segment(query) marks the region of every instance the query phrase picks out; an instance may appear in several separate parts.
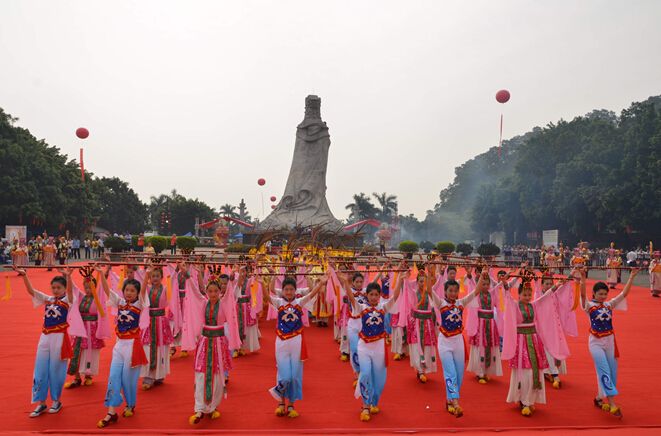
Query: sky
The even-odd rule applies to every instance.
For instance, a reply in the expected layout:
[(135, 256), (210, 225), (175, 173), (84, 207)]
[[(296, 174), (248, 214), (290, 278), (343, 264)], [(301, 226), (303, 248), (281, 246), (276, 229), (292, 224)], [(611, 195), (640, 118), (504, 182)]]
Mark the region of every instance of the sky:
[[(76, 160), (81, 146), (85, 149), (85, 168), (96, 175), (127, 180), (143, 201), (174, 189), (186, 196), (200, 199), (217, 209), (224, 203), (238, 204), (243, 197), (253, 217), (266, 216), (272, 194), (279, 198), (284, 190), (294, 146), (296, 125), (303, 119), (305, 95), (320, 95), (322, 116), (329, 126), (331, 141), (327, 178), (329, 206), (338, 218), (346, 218), (353, 193), (386, 192), (398, 196), (400, 213), (423, 217), (454, 177), (454, 168), (498, 143), (500, 114), (504, 116), (505, 139), (558, 120), (572, 118), (598, 108), (618, 111), (661, 91), (661, 1), (604, 0), (508, 1), (182, 1), (58, 1), (2, 0), (0, 8), (0, 106), (34, 134)], [(509, 89), (512, 98), (505, 106), (494, 101), (497, 89)], [(81, 142), (73, 132), (82, 125), (90, 130), (89, 138)], [(261, 189), (256, 182), (262, 176), (268, 183)]]

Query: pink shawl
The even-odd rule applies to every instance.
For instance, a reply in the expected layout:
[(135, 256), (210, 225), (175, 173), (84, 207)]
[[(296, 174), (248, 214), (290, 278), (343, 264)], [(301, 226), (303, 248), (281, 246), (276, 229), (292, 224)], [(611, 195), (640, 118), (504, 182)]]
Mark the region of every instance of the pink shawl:
[[(184, 320), (181, 331), (182, 349), (187, 350), (195, 350), (197, 343), (202, 331), (205, 321), (205, 310), (208, 299), (200, 293), (196, 291), (187, 293), (185, 297), (184, 313)], [(230, 349), (239, 349), (241, 345), (239, 334), (237, 319), (236, 306), (234, 296), (228, 288), (220, 303), (228, 327), (230, 331), (225, 335), (228, 339)]]
[[(548, 293), (531, 302), (535, 311), (534, 321), (536, 332), (541, 339), (544, 346), (555, 359), (562, 360), (566, 359), (570, 354), (567, 342), (563, 332), (558, 314), (555, 308), (554, 301)], [(509, 360), (513, 358), (516, 350), (518, 317), (521, 313), (517, 302), (508, 291), (505, 297), (505, 314), (504, 321), (502, 359)]]

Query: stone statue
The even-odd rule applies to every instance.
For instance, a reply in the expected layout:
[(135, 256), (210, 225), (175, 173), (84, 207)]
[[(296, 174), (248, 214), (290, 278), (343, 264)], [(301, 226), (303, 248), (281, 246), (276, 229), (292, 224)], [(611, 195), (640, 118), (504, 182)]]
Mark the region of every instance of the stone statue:
[(340, 229), (343, 225), (332, 214), (326, 200), (326, 174), (330, 139), (327, 124), (321, 119), (320, 110), (321, 99), (317, 96), (309, 94), (305, 101), (305, 118), (297, 127), (295, 147), (291, 166), (284, 194), (274, 211), (259, 224), (259, 229), (278, 229), (321, 225), (330, 230)]

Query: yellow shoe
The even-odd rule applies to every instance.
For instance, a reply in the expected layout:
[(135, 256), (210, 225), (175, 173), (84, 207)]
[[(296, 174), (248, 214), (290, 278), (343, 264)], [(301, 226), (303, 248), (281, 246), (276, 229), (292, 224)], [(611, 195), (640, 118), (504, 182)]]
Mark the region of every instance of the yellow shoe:
[(487, 384), (487, 380), (486, 377), (479, 377), (478, 375), (478, 383), (481, 384)]
[(234, 358), (238, 358), (239, 354), (238, 351), (233, 351), (232, 356)]
[(357, 385), (358, 381), (359, 380), (355, 379), (353, 381), (352, 387), (353, 386), (354, 389)]
[(378, 414), (380, 411), (379, 407), (377, 406), (371, 406), (369, 410), (370, 414)]
[(363, 409), (360, 415), (360, 420), (364, 422), (366, 422), (370, 420), (371, 419), (371, 415), (370, 414), (369, 409)]
[(93, 380), (92, 377), (90, 377), (86, 376), (84, 380), (83, 385), (87, 386), (91, 386), (93, 384)]
[(425, 374), (418, 374), (418, 378), (421, 383), (426, 383), (428, 380)]
[(82, 380), (77, 378), (72, 381), (64, 383), (64, 388), (66, 389), (70, 389), (75, 388), (82, 385)]
[(153, 385), (144, 383), (142, 385), (142, 389), (146, 391), (151, 389)]
[(604, 411), (610, 412), (611, 408), (609, 404), (607, 403), (602, 403), (601, 408)]
[(402, 356), (398, 353), (397, 353), (393, 356), (393, 360), (398, 361), (402, 359)]
[(455, 411), (454, 412), (455, 417), (459, 418), (463, 416), (463, 409), (461, 408), (462, 407), (458, 405), (454, 407)]
[(560, 389), (561, 387), (561, 383), (559, 379), (553, 381), (552, 385), (554, 389)]
[(454, 405), (451, 403), (447, 403), (446, 405), (446, 409), (448, 412), (449, 413), (453, 415), (456, 413), (456, 409)]
[(342, 355), (341, 353), (340, 359), (341, 361), (346, 362), (349, 360), (349, 356), (348, 355), (343, 353)]
[(524, 416), (528, 417), (532, 415), (532, 409), (528, 406), (524, 406), (521, 411), (521, 414)]
[(292, 407), (294, 406), (289, 406), (287, 416), (290, 418), (295, 418), (299, 417), (299, 413)]
[(283, 404), (279, 404), (275, 411), (275, 415), (281, 417), (286, 415), (285, 405)]
[(202, 415), (201, 413), (197, 413), (189, 417), (189, 423), (190, 425), (194, 425), (198, 424), (201, 420), (202, 419)]
[(188, 357), (188, 352), (186, 351), (181, 351), (180, 356), (182, 358)]
[(134, 408), (126, 407), (128, 408), (125, 408), (122, 414), (124, 418), (125, 417), (126, 418), (134, 416)]
[(241, 349), (241, 350), (238, 351), (238, 352), (240, 356), (244, 356), (248, 353), (246, 351)]
[(612, 415), (618, 418), (622, 418), (623, 414), (622, 416), (621, 409), (618, 407), (610, 407), (610, 409), (609, 410)]
[(220, 412), (217, 410), (215, 410), (211, 413), (210, 418), (213, 419), (218, 419), (220, 416)]

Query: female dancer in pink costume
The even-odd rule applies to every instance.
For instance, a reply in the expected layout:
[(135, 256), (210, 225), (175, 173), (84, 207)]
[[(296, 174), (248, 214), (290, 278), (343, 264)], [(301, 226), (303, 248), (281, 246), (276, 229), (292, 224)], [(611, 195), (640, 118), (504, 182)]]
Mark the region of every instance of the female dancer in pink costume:
[(526, 280), (518, 287), (519, 300), (515, 301), (509, 291), (505, 292), (505, 308), (502, 359), (509, 360), (511, 371), (510, 385), (507, 402), (519, 403), (522, 416), (531, 416), (536, 403), (546, 403), (544, 379), (543, 375), (548, 366), (545, 350), (547, 349), (554, 358), (562, 360), (569, 356), (569, 351), (557, 310), (552, 297), (553, 292), (547, 292), (533, 302), (533, 290), (530, 281)]
[[(208, 414), (212, 420), (221, 416), (217, 408), (226, 392), (225, 373), (231, 369), (231, 359), (230, 348), (240, 348), (235, 301), (234, 297), (220, 281), (221, 268), (209, 268), (211, 274), (205, 284), (204, 267), (199, 265), (198, 272), (199, 289), (205, 289), (204, 295), (196, 288), (186, 294), (184, 324), (182, 330), (182, 350), (195, 350), (195, 399), (194, 414), (188, 419), (191, 425), (199, 424), (204, 414)], [(226, 336), (226, 325), (232, 332)]]

